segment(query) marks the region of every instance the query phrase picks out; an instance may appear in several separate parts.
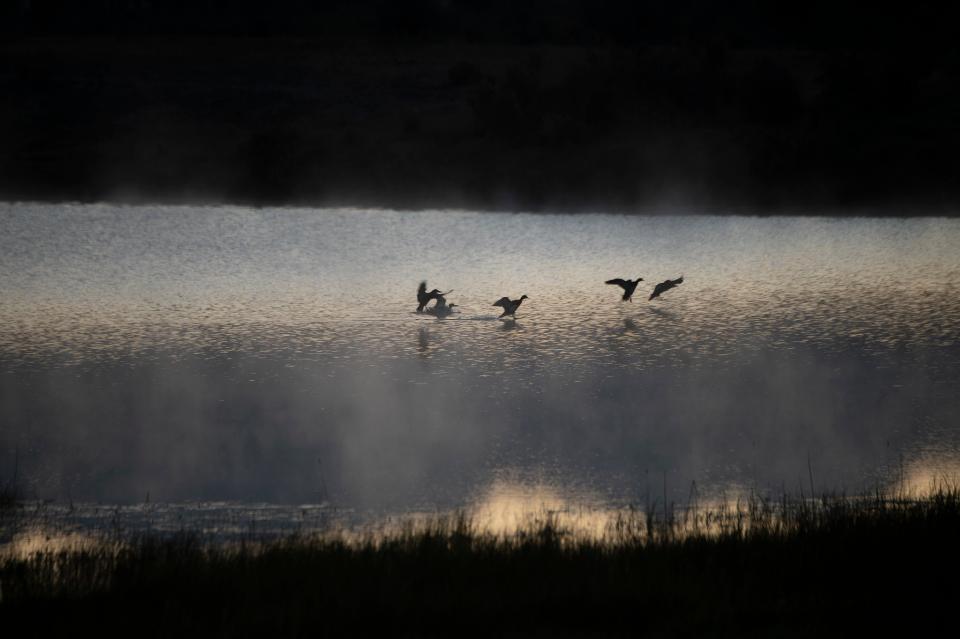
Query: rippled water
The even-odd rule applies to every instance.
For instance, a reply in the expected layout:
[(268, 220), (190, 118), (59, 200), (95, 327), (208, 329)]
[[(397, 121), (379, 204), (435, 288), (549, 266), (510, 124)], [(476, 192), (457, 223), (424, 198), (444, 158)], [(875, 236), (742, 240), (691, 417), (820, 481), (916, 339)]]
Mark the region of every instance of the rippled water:
[[(0, 204), (0, 482), (16, 470), (28, 497), (109, 502), (220, 500), (335, 504), (340, 507), (397, 510), (439, 508), (482, 500), (491, 491), (536, 486), (591, 502), (638, 503), (660, 494), (682, 503), (696, 480), (700, 494), (810, 489), (855, 491), (896, 482), (917, 485), (960, 469), (960, 219), (784, 218), (486, 214), (468, 212), (82, 206)], [(462, 313), (442, 320), (414, 313), (419, 280), (451, 292)], [(514, 322), (497, 320), (496, 298), (529, 294)], [(644, 276), (632, 304), (604, 279)], [(646, 299), (654, 283), (683, 275), (685, 283), (652, 302)]]

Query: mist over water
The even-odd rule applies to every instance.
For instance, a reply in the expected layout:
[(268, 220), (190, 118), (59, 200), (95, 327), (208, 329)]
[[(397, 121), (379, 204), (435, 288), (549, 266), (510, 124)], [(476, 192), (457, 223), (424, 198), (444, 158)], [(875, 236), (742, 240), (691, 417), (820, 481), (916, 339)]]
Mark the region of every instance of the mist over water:
[[(917, 484), (960, 470), (960, 219), (914, 219), (481, 214), (471, 212), (86, 206), (2, 204), (0, 216), (0, 477), (9, 477), (15, 458), (28, 497), (113, 502), (205, 500), (317, 503), (395, 512), (466, 505), (512, 486), (548, 486), (550, 494), (609, 504), (643, 503), (651, 492), (683, 502), (695, 480), (701, 495), (808, 490), (858, 491), (903, 480)], [(450, 293), (462, 313), (443, 320), (414, 313), (419, 280)], [(529, 294), (514, 322), (499, 321), (493, 300)], [(620, 302), (620, 288), (602, 284), (611, 277), (644, 278), (632, 303)], [(653, 302), (646, 299), (656, 282), (684, 275), (684, 283)]]

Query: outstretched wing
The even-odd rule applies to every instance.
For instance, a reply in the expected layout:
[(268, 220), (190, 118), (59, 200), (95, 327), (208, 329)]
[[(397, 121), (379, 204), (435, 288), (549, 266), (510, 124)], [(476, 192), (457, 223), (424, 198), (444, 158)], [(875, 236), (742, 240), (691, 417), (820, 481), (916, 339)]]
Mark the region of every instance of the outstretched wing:
[(418, 289), (418, 296), (423, 296), (426, 292), (427, 283), (426, 281), (422, 281), (419, 286)]
[(619, 278), (614, 278), (616, 279), (607, 280), (605, 283), (609, 285), (617, 285), (626, 288), (628, 283), (626, 280)]
[(509, 298), (507, 297), (502, 297), (492, 305), (495, 306), (499, 306), (505, 308), (507, 308), (507, 306), (510, 302)]
[(653, 299), (659, 296), (667, 287), (662, 283), (656, 285), (653, 291), (649, 297), (648, 301)]

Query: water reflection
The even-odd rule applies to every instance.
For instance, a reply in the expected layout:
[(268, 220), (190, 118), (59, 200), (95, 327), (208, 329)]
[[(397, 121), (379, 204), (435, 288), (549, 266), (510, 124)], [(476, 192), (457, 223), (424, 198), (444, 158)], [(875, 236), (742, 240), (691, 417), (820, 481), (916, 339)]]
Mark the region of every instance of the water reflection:
[(420, 328), (418, 331), (418, 351), (422, 354), (427, 354), (430, 346), (429, 341), (429, 333), (428, 329), (424, 328)]
[(51, 528), (30, 528), (23, 530), (19, 530), (9, 539), (0, 538), (0, 560), (25, 560), (40, 553), (46, 554), (75, 553), (89, 552), (107, 547), (101, 536), (81, 531), (63, 531), (59, 525)]
[(521, 327), (519, 325), (516, 319), (505, 319), (501, 321), (501, 330), (506, 331), (513, 331)]
[(573, 492), (539, 482), (528, 482), (497, 479), (487, 487), (469, 506), (467, 513), (475, 529), (481, 532), (504, 537), (516, 535), (518, 531), (539, 530), (548, 522), (576, 538), (600, 539), (607, 535), (619, 512), (597, 496), (583, 492)]
[[(666, 474), (671, 501), (681, 502), (694, 479), (706, 494), (733, 486), (794, 492), (808, 483), (808, 457), (818, 486), (852, 491), (897, 477), (900, 456), (921, 470), (959, 458), (960, 221), (950, 220), (485, 215), (468, 213), (165, 207), (48, 206), (0, 204), (0, 393), (0, 476), (8, 476), (16, 450), (29, 497), (135, 501), (148, 490), (159, 499), (314, 500), (320, 485), (315, 459), (322, 457), (331, 503), (341, 508), (455, 507), (488, 483), (495, 467), (546, 469), (611, 504), (640, 503), (649, 472)], [(459, 314), (444, 321), (410, 312), (417, 284), (423, 277), (456, 290)], [(505, 290), (539, 291), (520, 319), (497, 320), (489, 304)], [(606, 276), (638, 269), (645, 279), (633, 304), (610, 299)], [(428, 229), (456, 260), (430, 253), (411, 261), (409, 248)], [(649, 304), (643, 286), (685, 273), (685, 284)], [(488, 251), (504, 237), (523, 238), (516, 253)]]
[(960, 461), (953, 451), (945, 452), (919, 451), (909, 459), (900, 459), (897, 467), (891, 469), (884, 490), (909, 497), (919, 497), (960, 488)]

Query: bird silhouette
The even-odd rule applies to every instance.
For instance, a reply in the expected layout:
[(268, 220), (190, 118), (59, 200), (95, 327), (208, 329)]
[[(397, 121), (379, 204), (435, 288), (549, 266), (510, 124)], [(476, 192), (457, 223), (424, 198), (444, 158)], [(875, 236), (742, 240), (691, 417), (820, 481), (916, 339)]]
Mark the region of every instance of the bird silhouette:
[(648, 300), (651, 300), (659, 296), (663, 293), (683, 283), (683, 275), (679, 278), (674, 280), (666, 280), (656, 285)]
[(505, 311), (498, 317), (503, 317), (509, 315), (514, 316), (516, 311), (524, 300), (529, 298), (525, 294), (516, 300), (511, 300), (507, 297), (503, 297), (494, 303), (493, 306), (501, 306)]
[(624, 292), (622, 298), (623, 301), (632, 301), (632, 296), (639, 282), (644, 281), (642, 277), (635, 280), (626, 280), (619, 278), (608, 280), (605, 283), (609, 285), (617, 285), (623, 288)]
[(443, 293), (438, 289), (434, 289), (428, 292), (426, 289), (427, 284), (426, 281), (422, 281), (418, 288), (417, 295), (418, 303), (417, 312), (422, 312), (427, 303), (431, 300), (436, 300), (451, 292), (453, 290)]
[(445, 297), (441, 295), (436, 298), (436, 304), (424, 310), (426, 312), (440, 318), (446, 317), (459, 311), (452, 310), (458, 306), (453, 303), (447, 304)]

